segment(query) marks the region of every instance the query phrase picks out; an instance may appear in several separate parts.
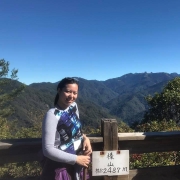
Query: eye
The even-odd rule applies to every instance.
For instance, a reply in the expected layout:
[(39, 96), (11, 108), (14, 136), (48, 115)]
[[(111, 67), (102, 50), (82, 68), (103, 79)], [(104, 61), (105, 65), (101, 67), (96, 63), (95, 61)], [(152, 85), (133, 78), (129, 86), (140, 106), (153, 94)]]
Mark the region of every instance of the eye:
[(69, 94), (72, 93), (70, 90), (65, 90), (64, 92)]
[(65, 90), (64, 92), (70, 94), (77, 95), (78, 93), (79, 92), (69, 90)]

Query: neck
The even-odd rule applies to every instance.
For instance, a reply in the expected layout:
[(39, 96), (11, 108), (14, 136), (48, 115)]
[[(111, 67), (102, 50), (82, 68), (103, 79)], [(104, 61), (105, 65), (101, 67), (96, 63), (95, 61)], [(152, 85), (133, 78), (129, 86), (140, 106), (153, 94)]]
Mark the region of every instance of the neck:
[(55, 107), (59, 109), (60, 110), (65, 110), (67, 107), (64, 106), (59, 104), (58, 102)]

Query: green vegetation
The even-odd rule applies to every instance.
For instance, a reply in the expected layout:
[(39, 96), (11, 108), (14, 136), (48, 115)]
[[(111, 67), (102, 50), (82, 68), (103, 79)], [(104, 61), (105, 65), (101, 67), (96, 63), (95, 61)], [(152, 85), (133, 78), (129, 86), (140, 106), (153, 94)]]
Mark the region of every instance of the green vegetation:
[[(132, 154), (130, 157), (130, 168), (133, 169), (147, 167), (165, 166), (172, 165), (180, 165), (180, 151), (175, 151), (171, 152), (157, 152), (138, 154)], [(153, 121), (139, 125), (136, 127), (136, 131), (141, 132), (149, 132), (168, 131), (180, 131), (180, 126), (176, 124), (176, 122), (172, 120), (168, 121), (162, 120), (164, 121)]]
[[(142, 119), (146, 110), (148, 110), (148, 104), (145, 98), (148, 95), (154, 95), (155, 92), (160, 93), (166, 83), (174, 78), (179, 76), (178, 74), (156, 73), (139, 73), (135, 74), (128, 74), (118, 78), (110, 79), (106, 81), (86, 80), (79, 77), (79, 96), (77, 101), (80, 113), (80, 117), (83, 125), (84, 126), (90, 125), (91, 127), (96, 128), (100, 125), (100, 119), (110, 117), (116, 118), (118, 122), (122, 121), (131, 126), (136, 123), (139, 123)], [(11, 107), (12, 105), (15, 113), (8, 117), (9, 122), (16, 119), (19, 127), (32, 127), (35, 122), (41, 122), (44, 114), (49, 108), (53, 107), (53, 103), (56, 92), (56, 87), (58, 82), (54, 83), (46, 82), (41, 83), (34, 83), (27, 86), (21, 94), (10, 103)], [(22, 84), (18, 81), (16, 84), (18, 86)], [(4, 87), (4, 89), (8, 89), (8, 87)]]
[[(142, 119), (146, 110), (148, 110), (148, 104), (145, 98), (148, 95), (154, 95), (154, 93), (162, 91), (164, 85), (175, 77), (179, 76), (178, 74), (156, 73), (139, 73), (135, 74), (128, 74), (118, 78), (110, 79), (106, 81), (87, 80), (79, 78), (80, 87), (79, 88), (79, 96), (77, 101), (80, 113), (80, 117), (84, 128), (86, 126), (90, 126), (93, 128), (97, 128), (100, 124), (100, 120), (103, 118), (115, 118), (119, 122), (123, 121), (130, 126), (137, 123), (138, 124)], [(46, 82), (41, 83), (34, 83), (25, 87), (24, 91), (20, 95), (8, 104), (14, 108), (14, 113), (8, 117), (8, 121), (17, 120), (18, 127), (33, 127), (34, 123), (41, 123), (42, 120), (45, 113), (49, 108), (53, 107), (53, 103), (56, 92), (56, 87), (58, 82), (54, 83)], [(16, 80), (15, 87), (23, 85)], [(4, 86), (3, 89), (8, 91), (9, 87), (8, 86)]]
[[(16, 120), (12, 121), (8, 121), (8, 119), (7, 118), (13, 114), (15, 110), (11, 104), (10, 106), (10, 102), (11, 102), (22, 93), (25, 88), (25, 85), (17, 83), (16, 80), (17, 80), (17, 76), (18, 70), (14, 69), (11, 71), (10, 78), (6, 78), (9, 77), (9, 62), (7, 62), (3, 59), (1, 59), (0, 62), (0, 139), (22, 138), (26, 138), (41, 137), (41, 124), (34, 123), (34, 126), (30, 128), (24, 127), (19, 127), (18, 124)], [(41, 169), (38, 162), (33, 162), (31, 163), (27, 162), (25, 163), (16, 163), (6, 164), (0, 168), (0, 177), (7, 178), (13, 177), (13, 178), (25, 176), (35, 176), (39, 175)]]
[[(11, 105), (10, 104), (13, 100), (16, 97), (22, 92), (25, 87), (24, 85), (18, 86), (20, 87), (15, 88), (15, 80), (17, 80), (17, 75), (18, 71), (19, 70), (15, 69), (12, 70), (10, 76), (9, 73), (9, 62), (7, 62), (3, 59), (1, 59), (0, 62), (0, 130), (1, 128), (0, 135), (0, 139), (5, 139), (11, 137), (10, 130), (11, 126), (12, 128), (12, 123), (10, 123), (7, 121), (7, 117), (11, 115), (13, 112), (14, 111)], [(9, 77), (11, 78), (8, 78)], [(4, 88), (5, 87), (7, 88)]]
[(40, 164), (39, 166), (39, 162), (36, 161), (32, 162), (16, 163), (6, 164), (2, 167), (0, 167), (0, 178), (7, 179), (15, 178), (28, 177), (28, 176), (30, 177), (35, 176), (35, 177), (40, 175), (41, 169)]
[(153, 96), (149, 96), (146, 98), (148, 103), (150, 107), (150, 109), (146, 112), (142, 123), (149, 122), (153, 120), (160, 121), (168, 121), (172, 120), (179, 124), (180, 120), (180, 78), (178, 77), (176, 77), (176, 78), (169, 82), (166, 86), (161, 93), (157, 93), (152, 97)]
[(132, 154), (130, 157), (130, 169), (135, 169), (139, 168), (152, 167), (163, 166), (176, 165), (180, 165), (180, 152), (172, 151), (174, 152), (154, 152), (150, 153), (136, 154)]
[(179, 125), (178, 126), (176, 122), (172, 120), (168, 121), (162, 120), (164, 121), (153, 121), (146, 123), (138, 125), (135, 127), (135, 131), (138, 132), (151, 132), (166, 131), (176, 131), (180, 130), (180, 126)]
[[(14, 69), (11, 72), (10, 79), (4, 77), (8, 77), (9, 67), (9, 62), (7, 62), (3, 59), (1, 59), (0, 62), (0, 118), (6, 118), (8, 116), (12, 114), (12, 108), (8, 105), (10, 101), (11, 101), (17, 96), (21, 93), (24, 88), (24, 86), (23, 85), (17, 88), (14, 88), (14, 86), (15, 82), (12, 80), (17, 80), (17, 76), (18, 70)], [(9, 87), (5, 89), (2, 87)], [(6, 108), (5, 106), (6, 104)]]
[[(148, 103), (150, 107), (148, 111), (145, 113), (143, 121), (138, 125), (135, 127), (135, 131), (140, 132), (147, 132), (170, 131), (180, 131), (180, 127), (178, 124), (180, 119), (179, 114), (180, 108), (179, 110), (180, 98), (180, 78), (175, 78), (167, 84), (164, 88), (161, 93), (156, 93), (153, 97), (149, 96), (146, 98)], [(149, 167), (162, 166), (175, 165), (179, 165), (180, 163), (180, 152), (172, 151), (174, 152), (156, 152), (140, 154), (135, 154), (131, 155), (130, 160), (130, 167), (133, 169), (138, 168)]]

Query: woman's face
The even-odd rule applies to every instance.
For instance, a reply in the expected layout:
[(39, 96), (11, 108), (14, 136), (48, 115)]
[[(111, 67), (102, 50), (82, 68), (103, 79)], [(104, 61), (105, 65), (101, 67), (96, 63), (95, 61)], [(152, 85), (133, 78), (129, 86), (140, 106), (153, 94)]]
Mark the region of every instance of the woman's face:
[(74, 83), (75, 84), (66, 84), (66, 86), (65, 87), (61, 89), (59, 87), (58, 91), (59, 97), (58, 103), (59, 107), (63, 110), (65, 109), (77, 99), (78, 93), (78, 85)]

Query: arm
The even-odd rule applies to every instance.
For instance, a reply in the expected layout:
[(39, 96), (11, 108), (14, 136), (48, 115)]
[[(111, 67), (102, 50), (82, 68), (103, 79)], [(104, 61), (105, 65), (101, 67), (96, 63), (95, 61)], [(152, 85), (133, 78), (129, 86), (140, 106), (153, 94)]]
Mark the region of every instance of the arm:
[(45, 117), (43, 121), (42, 128), (42, 142), (43, 154), (50, 159), (59, 162), (61, 162), (73, 165), (76, 163), (82, 166), (88, 167), (88, 165), (90, 161), (90, 157), (86, 155), (80, 155), (78, 156), (73, 154), (67, 153), (55, 147), (55, 141), (57, 139), (57, 143), (58, 144), (60, 140), (56, 136), (57, 131), (56, 131), (58, 120), (54, 115), (54, 111), (52, 110), (51, 110), (47, 112)]
[(92, 153), (92, 149), (90, 141), (88, 137), (84, 134), (83, 133), (84, 142), (83, 143), (83, 147), (84, 155), (90, 155)]
[[(92, 150), (89, 138), (84, 134), (83, 135), (83, 147), (84, 155), (88, 155), (89, 156), (92, 152)], [(77, 104), (76, 105), (77, 110), (76, 113), (79, 118), (79, 112)]]

